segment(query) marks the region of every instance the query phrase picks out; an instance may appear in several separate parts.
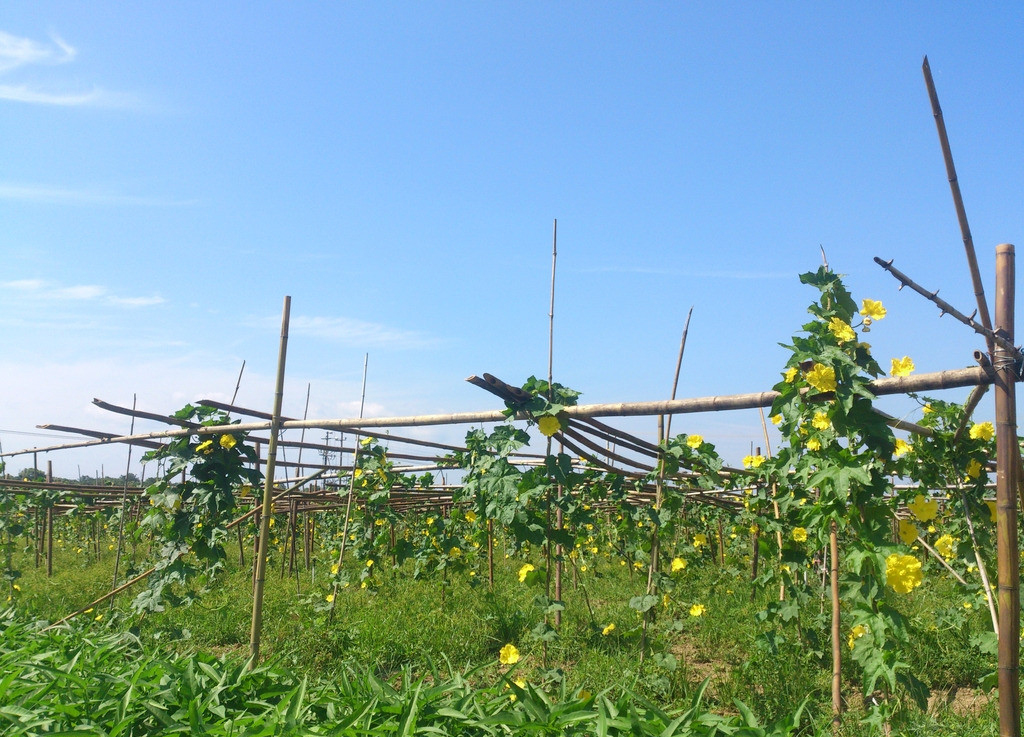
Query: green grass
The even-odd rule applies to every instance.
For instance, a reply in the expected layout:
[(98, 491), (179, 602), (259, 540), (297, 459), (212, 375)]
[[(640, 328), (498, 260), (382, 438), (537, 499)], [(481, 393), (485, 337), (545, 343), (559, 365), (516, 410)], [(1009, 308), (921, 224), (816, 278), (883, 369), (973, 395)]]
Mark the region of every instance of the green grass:
[[(454, 688), (435, 698), (477, 703), (477, 716), (526, 708), (575, 710), (596, 720), (599, 700), (573, 699), (577, 693), (603, 694), (604, 706), (681, 713), (700, 692), (710, 709), (733, 720), (742, 718), (736, 699), (749, 706), (761, 721), (779, 724), (805, 706), (804, 734), (831, 732), (830, 656), (807, 646), (794, 627), (783, 627), (774, 641), (765, 641), (756, 614), (777, 591), (757, 591), (752, 602), (748, 571), (705, 562), (682, 571), (668, 604), (658, 606), (646, 657), (640, 662), (641, 621), (627, 601), (642, 591), (645, 580), (612, 560), (603, 560), (582, 575), (577, 588), (567, 573), (561, 636), (545, 648), (530, 635), (543, 616), (532, 600), (542, 589), (519, 583), (516, 572), (523, 561), (498, 557), (495, 590), (472, 578), (414, 581), (408, 567), (394, 571), (378, 563), (372, 587), (342, 589), (332, 624), (325, 613), (329, 553), (321, 551), (315, 581), (302, 569), (297, 593), (295, 579), (280, 579), (279, 559), (268, 568), (262, 652), (272, 667), (245, 689), (274, 681), (292, 690), (275, 690), (257, 723), (280, 729), (281, 706), (307, 678), (302, 704), (309, 719), (324, 713), (341, 688), (339, 676), (362, 684), (357, 701), (363, 704), (378, 683), (396, 686), (390, 714), (399, 714), (422, 678), (416, 699), (426, 699), (424, 686)], [(92, 669), (105, 678), (148, 678), (145, 673), (184, 673), (186, 668), (238, 669), (248, 653), (251, 606), (251, 571), (231, 565), (215, 587), (194, 604), (140, 617), (130, 612), (131, 591), (83, 616), (64, 636), (100, 642), (128, 635), (128, 644), (106, 645), (104, 665)], [(932, 584), (903, 599), (918, 639), (908, 651), (914, 672), (937, 691), (957, 690), (950, 706), (938, 702), (925, 714), (898, 693), (894, 695), (893, 734), (997, 734), (995, 704), (976, 689), (979, 680), (994, 668), (994, 658), (966, 644), (987, 628), (987, 613), (962, 609), (954, 585), (933, 575)], [(66, 550), (57, 558), (52, 580), (23, 552), (17, 562), (23, 573), (14, 603), (17, 624), (29, 633), (33, 617), (52, 621), (86, 604), (109, 589), (113, 560), (106, 552), (100, 561)], [(877, 734), (877, 727), (860, 723), (867, 715), (852, 667), (843, 668), (849, 710), (839, 734), (854, 736)], [(499, 648), (513, 642), (523, 655), (513, 672), (535, 692), (510, 701), (505, 667), (496, 662)], [(476, 734), (464, 725), (443, 727), (450, 733)], [(689, 616), (693, 602), (707, 606), (702, 617)], [(357, 706), (331, 706), (335, 715)], [(612, 622), (616, 627), (606, 636), (601, 631)], [(180, 695), (159, 697), (177, 704)], [(82, 676), (89, 688), (104, 688)], [(378, 729), (396, 731), (395, 723)]]

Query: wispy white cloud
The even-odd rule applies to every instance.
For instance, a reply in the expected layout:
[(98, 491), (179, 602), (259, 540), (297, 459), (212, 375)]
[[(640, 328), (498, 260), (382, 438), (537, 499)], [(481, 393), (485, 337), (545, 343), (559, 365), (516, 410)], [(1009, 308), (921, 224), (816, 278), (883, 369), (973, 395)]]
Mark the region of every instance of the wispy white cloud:
[(23, 66), (37, 64), (55, 65), (72, 61), (78, 53), (75, 48), (56, 35), (51, 36), (51, 44), (42, 43), (26, 38), (21, 38), (0, 30), (0, 72), (8, 71)]
[[(292, 316), (289, 322), (289, 331), (294, 334), (336, 342), (360, 348), (419, 349), (434, 347), (440, 344), (439, 339), (421, 332), (405, 330), (381, 324), (345, 317), (303, 316)], [(280, 318), (270, 317), (258, 321), (261, 326), (279, 326)]]
[[(106, 91), (95, 86), (88, 90), (63, 88), (60, 82), (48, 82), (46, 87), (22, 82), (0, 84), (0, 100), (29, 104), (69, 107), (87, 106), (120, 108), (133, 106), (136, 102), (131, 95)], [(48, 43), (20, 37), (0, 31), (0, 74), (7, 76), (24, 67), (55, 66), (70, 63), (77, 57), (77, 50), (57, 35), (52, 35)]]
[(0, 199), (49, 204), (171, 207), (198, 205), (198, 200), (176, 200), (168, 198), (128, 195), (91, 189), (76, 189), (6, 182), (0, 182)]
[(0, 282), (0, 290), (18, 291), (22, 299), (65, 301), (98, 301), (115, 306), (136, 307), (149, 306), (165, 302), (164, 298), (158, 295), (146, 297), (124, 297), (112, 294), (106, 287), (99, 285), (80, 285), (64, 286), (38, 279), (23, 279), (4, 282)]

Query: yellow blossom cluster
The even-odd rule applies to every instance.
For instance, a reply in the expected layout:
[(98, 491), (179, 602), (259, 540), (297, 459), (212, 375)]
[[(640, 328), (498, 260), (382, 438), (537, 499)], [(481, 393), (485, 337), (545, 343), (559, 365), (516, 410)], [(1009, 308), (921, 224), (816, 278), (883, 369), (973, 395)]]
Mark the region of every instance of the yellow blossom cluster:
[(499, 662), (504, 665), (511, 665), (517, 663), (520, 658), (520, 654), (517, 648), (513, 644), (509, 643), (501, 648), (499, 652)]
[(934, 499), (930, 499), (919, 493), (912, 502), (907, 505), (908, 508), (917, 519), (923, 522), (930, 521), (936, 517), (938, 509), (938, 502)]
[(547, 437), (551, 437), (561, 429), (560, 423), (557, 417), (548, 415), (540, 418), (538, 421), (538, 428), (543, 435)]
[(807, 372), (806, 378), (808, 383), (814, 388), (822, 392), (831, 392), (836, 390), (837, 386), (836, 376), (834, 368), (815, 362), (810, 371)]
[(891, 359), (891, 369), (890, 374), (894, 377), (900, 377), (909, 376), (915, 369), (915, 365), (912, 359), (908, 355), (898, 359), (896, 358)]
[(898, 533), (902, 542), (909, 545), (916, 541), (919, 535), (919, 531), (916, 525), (909, 520), (904, 519), (900, 519), (898, 523)]
[(987, 442), (991, 440), (994, 436), (994, 425), (990, 422), (974, 423), (969, 430), (969, 435), (971, 439), (980, 439)]
[(830, 321), (828, 327), (829, 330), (841, 344), (850, 341), (855, 340), (856, 335), (851, 326), (840, 318), (834, 316)]
[(921, 570), (921, 562), (912, 555), (892, 554), (886, 558), (886, 581), (891, 588), (898, 593), (903, 594), (909, 593), (915, 588), (921, 585), (923, 578)]

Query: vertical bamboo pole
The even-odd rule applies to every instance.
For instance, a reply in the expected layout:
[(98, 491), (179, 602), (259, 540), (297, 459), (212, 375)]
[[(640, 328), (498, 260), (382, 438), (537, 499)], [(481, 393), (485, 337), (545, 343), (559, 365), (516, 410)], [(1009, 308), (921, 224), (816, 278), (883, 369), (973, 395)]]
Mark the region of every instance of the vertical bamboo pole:
[[(53, 510), (54, 500), (50, 497), (46, 512), (46, 522), (47, 534), (46, 551), (47, 573), (48, 578), (52, 577), (53, 571)], [(48, 470), (47, 477), (48, 481), (52, 481), (52, 465), (48, 465)]]
[(280, 426), (290, 310), (290, 296), (285, 296), (284, 301), (274, 405), (268, 446), (267, 469), (265, 478), (258, 554), (255, 563), (256, 568), (251, 633), (250, 631), (250, 654), (249, 667), (254, 669), (259, 659), (259, 655), (262, 620), (262, 610), (265, 576), (267, 543), (269, 536), (269, 522), (271, 515), (278, 435)]
[[(994, 388), (997, 452), (997, 541), (999, 622), (998, 665), (999, 719), (1001, 737), (1020, 737), (1019, 659), (1020, 623), (1018, 525), (1016, 490), (1017, 458), (1018, 453), (1015, 396), (1016, 367), (1013, 355), (1001, 346), (997, 346), (992, 364), (996, 370)], [(1012, 343), (1014, 339), (1015, 257), (1014, 246), (1000, 243), (996, 249), (996, 268), (995, 325), (997, 333)]]
[(837, 525), (833, 520), (831, 524), (829, 544), (832, 615), (831, 631), (833, 667), (832, 676), (832, 695), (833, 727), (838, 728), (841, 719), (842, 705), (841, 662), (842, 657), (841, 618), (839, 588), (839, 559)]
[(35, 568), (40, 568), (44, 529), (43, 531), (43, 523), (40, 506), (36, 505), (34, 512), (34, 524), (35, 542), (34, 546), (35, 558)]

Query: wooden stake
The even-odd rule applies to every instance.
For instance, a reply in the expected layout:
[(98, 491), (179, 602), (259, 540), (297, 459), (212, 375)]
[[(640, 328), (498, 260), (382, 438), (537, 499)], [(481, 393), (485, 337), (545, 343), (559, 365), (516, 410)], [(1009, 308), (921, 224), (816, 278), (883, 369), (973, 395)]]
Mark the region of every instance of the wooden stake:
[(272, 501), (277, 444), (282, 404), (290, 311), (290, 296), (285, 296), (284, 302), (273, 414), (271, 424), (264, 489), (260, 530), (259, 547), (255, 564), (256, 568), (252, 620), (250, 635), (250, 651), (249, 668), (254, 668), (258, 664), (262, 623), (262, 609), (265, 580), (266, 552), (269, 535), (269, 521), (273, 510)]
[[(999, 623), (998, 664), (999, 723), (1001, 737), (1020, 737), (1019, 657), (1020, 629), (1019, 566), (1017, 504), (1017, 431), (1015, 397), (1015, 383), (1017, 379), (1017, 367), (1006, 349), (998, 345), (994, 354), (993, 365), (996, 370), (994, 389), (997, 451), (997, 542)], [(1015, 257), (1014, 246), (1001, 243), (996, 249), (996, 284), (995, 309), (997, 333), (1012, 343), (1014, 339)]]

